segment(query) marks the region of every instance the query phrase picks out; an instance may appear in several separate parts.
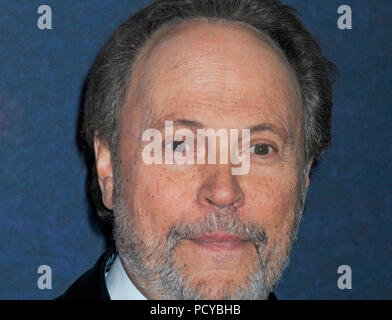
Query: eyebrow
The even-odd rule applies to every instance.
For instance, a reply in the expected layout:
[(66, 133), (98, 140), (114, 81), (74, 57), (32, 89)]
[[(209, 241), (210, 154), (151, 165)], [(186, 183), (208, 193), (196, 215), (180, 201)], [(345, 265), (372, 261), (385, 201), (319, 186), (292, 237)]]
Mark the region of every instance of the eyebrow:
[(251, 133), (262, 131), (268, 131), (276, 134), (282, 136), (282, 138), (284, 138), (288, 135), (285, 129), (282, 128), (272, 124), (258, 124), (251, 127), (250, 130)]
[[(267, 131), (280, 136), (285, 142), (289, 135), (288, 132), (284, 129), (273, 124), (269, 123), (263, 123), (252, 126), (250, 129), (250, 134), (258, 132)], [(206, 128), (206, 126), (201, 122), (193, 120), (184, 119), (180, 119), (172, 120), (173, 124), (173, 126), (180, 126), (192, 128), (193, 130), (198, 129)], [(160, 129), (164, 127), (165, 126), (164, 122), (160, 125)]]
[[(198, 121), (185, 119), (177, 119), (175, 120), (169, 120), (171, 121), (173, 122), (173, 127), (178, 126), (189, 127), (193, 129), (199, 129), (207, 127), (202, 123)], [(164, 120), (158, 128), (161, 129), (165, 127), (165, 122)], [(170, 121), (168, 120), (166, 120), (166, 121)]]
[(173, 125), (176, 126), (181, 126), (195, 128), (205, 128), (205, 125), (202, 123), (197, 121), (184, 119), (176, 119), (178, 120), (173, 120)]
[[(251, 134), (256, 132), (263, 131), (268, 131), (274, 133), (283, 137), (287, 137), (287, 133), (284, 129), (272, 124), (268, 123), (261, 123), (263, 124), (258, 124), (253, 126), (249, 128)], [(173, 126), (181, 126), (188, 127), (196, 129), (201, 128), (206, 128), (206, 126), (201, 122), (193, 120), (183, 119), (177, 119), (175, 120), (170, 120), (173, 122)], [(163, 122), (160, 127), (164, 127), (165, 126), (164, 122)], [(243, 128), (246, 129), (248, 128)]]
[(278, 136), (282, 139), (284, 145), (288, 144), (292, 149), (294, 146), (294, 142), (292, 134), (283, 128), (282, 127), (271, 124), (265, 123), (267, 124), (258, 124), (250, 128), (250, 132), (251, 134), (255, 132), (264, 131), (270, 132)]

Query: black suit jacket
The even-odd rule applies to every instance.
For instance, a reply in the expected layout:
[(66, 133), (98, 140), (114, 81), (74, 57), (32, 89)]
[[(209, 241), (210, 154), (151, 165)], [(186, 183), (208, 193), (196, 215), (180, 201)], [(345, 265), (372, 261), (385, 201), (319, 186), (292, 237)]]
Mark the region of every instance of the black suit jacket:
[[(96, 263), (93, 268), (89, 270), (80, 277), (68, 288), (64, 294), (57, 298), (57, 300), (110, 300), (110, 296), (107, 289), (105, 279), (105, 273), (111, 266), (113, 262), (116, 255), (114, 248), (111, 248), (103, 254)], [(274, 293), (270, 293), (268, 300), (277, 300), (277, 299)]]

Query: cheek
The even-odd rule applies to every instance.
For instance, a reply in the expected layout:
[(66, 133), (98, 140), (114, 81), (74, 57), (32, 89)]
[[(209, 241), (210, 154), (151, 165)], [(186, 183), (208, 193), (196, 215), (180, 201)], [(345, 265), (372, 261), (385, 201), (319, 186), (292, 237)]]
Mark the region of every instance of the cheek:
[[(137, 188), (134, 188), (133, 198), (135, 218), (143, 231), (151, 236), (161, 238), (157, 235), (166, 235), (170, 227), (179, 221), (185, 220), (183, 218), (189, 210), (189, 204), (192, 200), (192, 194), (187, 183), (190, 177), (186, 177), (179, 173), (174, 174), (164, 165), (155, 165), (149, 166), (142, 164), (139, 168), (135, 179), (137, 182)], [(133, 197), (130, 192), (128, 197)]]
[(248, 190), (246, 190), (247, 196), (246, 206), (244, 208), (249, 214), (249, 219), (259, 222), (264, 226), (270, 238), (278, 236), (278, 234), (286, 234), (290, 229), (293, 222), (294, 214), (298, 199), (298, 195), (297, 178), (295, 173), (289, 172), (282, 174), (284, 170), (276, 173), (272, 172), (259, 176), (250, 178), (246, 186)]

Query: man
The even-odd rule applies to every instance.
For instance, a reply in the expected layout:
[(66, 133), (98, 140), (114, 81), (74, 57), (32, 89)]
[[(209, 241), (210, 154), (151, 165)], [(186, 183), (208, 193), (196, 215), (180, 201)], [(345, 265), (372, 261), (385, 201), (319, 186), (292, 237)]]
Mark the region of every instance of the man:
[[(115, 248), (104, 254), (93, 268), (75, 282), (60, 299), (274, 299), (273, 290), (289, 260), (289, 256), (303, 212), (311, 167), (330, 143), (330, 113), (332, 105), (331, 78), (335, 66), (324, 58), (316, 41), (287, 6), (271, 0), (183, 0), (163, 0), (154, 2), (133, 16), (118, 28), (99, 54), (87, 78), (84, 109), (83, 134), (93, 158), (92, 189), (98, 212), (102, 218), (112, 222)], [(230, 157), (230, 161), (224, 161), (222, 150), (232, 151), (236, 142), (242, 149), (237, 158), (250, 165), (241, 172), (233, 173), (239, 162)], [(222, 130), (215, 144), (204, 146), (207, 136), (198, 134)], [(218, 162), (205, 161), (206, 156), (220, 154)], [(186, 154), (186, 162), (173, 161), (173, 154), (178, 157)], [(228, 132), (239, 134), (227, 145)], [(164, 158), (165, 162), (145, 161), (151, 157), (156, 160)]]

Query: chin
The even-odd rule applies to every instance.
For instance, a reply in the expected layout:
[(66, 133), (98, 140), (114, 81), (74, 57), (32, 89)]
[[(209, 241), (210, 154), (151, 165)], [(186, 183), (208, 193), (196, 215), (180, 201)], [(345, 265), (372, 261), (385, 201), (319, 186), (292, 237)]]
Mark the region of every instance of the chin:
[(237, 270), (215, 270), (213, 271), (209, 271), (203, 272), (194, 276), (190, 279), (188, 279), (189, 288), (194, 292), (196, 299), (209, 300), (220, 300), (235, 299), (236, 295), (239, 290), (243, 290), (247, 281), (249, 277), (245, 275), (239, 275)]
[(205, 300), (227, 300), (234, 299), (235, 297), (236, 290), (237, 286), (235, 286), (232, 284), (228, 284), (220, 282), (221, 283), (213, 283), (205, 284), (201, 286), (196, 286), (198, 294), (198, 299)]

